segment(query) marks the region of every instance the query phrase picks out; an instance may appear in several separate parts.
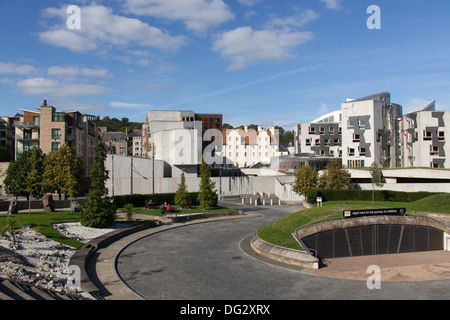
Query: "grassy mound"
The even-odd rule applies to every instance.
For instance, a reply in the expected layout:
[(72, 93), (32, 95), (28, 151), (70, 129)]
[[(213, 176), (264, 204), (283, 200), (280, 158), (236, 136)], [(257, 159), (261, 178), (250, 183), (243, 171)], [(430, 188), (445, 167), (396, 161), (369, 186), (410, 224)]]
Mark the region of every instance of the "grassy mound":
[(297, 229), (310, 223), (333, 219), (341, 219), (343, 210), (354, 210), (384, 208), (406, 208), (407, 213), (416, 212), (450, 213), (450, 194), (437, 194), (412, 202), (397, 202), (377, 201), (373, 203), (370, 201), (331, 201), (325, 202), (321, 208), (313, 208), (294, 213), (268, 225), (258, 230), (257, 235), (262, 239), (273, 244), (284, 247), (299, 250), (303, 250), (291, 234)]

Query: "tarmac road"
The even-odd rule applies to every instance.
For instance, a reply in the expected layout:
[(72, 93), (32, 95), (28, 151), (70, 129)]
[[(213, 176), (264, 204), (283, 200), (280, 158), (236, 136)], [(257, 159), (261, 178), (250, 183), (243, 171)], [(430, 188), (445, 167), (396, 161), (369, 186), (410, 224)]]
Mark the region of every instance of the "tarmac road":
[(381, 282), (381, 289), (368, 289), (366, 281), (335, 278), (319, 275), (290, 267), (274, 264), (252, 254), (247, 245), (247, 240), (261, 227), (293, 212), (288, 206), (247, 207), (235, 206), (257, 215), (252, 217), (200, 223), (168, 230), (150, 235), (134, 242), (125, 248), (117, 258), (117, 272), (129, 288), (145, 299), (150, 300), (303, 300), (311, 299), (342, 300), (352, 299), (403, 300), (419, 299), (424, 300), (446, 300), (450, 298), (450, 279), (423, 281), (409, 281)]

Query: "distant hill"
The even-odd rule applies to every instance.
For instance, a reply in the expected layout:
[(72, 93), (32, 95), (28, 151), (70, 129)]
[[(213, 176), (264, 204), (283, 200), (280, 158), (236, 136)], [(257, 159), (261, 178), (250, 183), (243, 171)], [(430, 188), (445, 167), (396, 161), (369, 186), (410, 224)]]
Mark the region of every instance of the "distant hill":
[(105, 116), (100, 120), (96, 120), (92, 121), (98, 126), (96, 127), (108, 127), (113, 129), (117, 131), (118, 132), (125, 132), (128, 127), (129, 131), (131, 129), (142, 129), (143, 122), (130, 122), (128, 118), (123, 118), (120, 120), (116, 118), (112, 118), (112, 120), (109, 116)]

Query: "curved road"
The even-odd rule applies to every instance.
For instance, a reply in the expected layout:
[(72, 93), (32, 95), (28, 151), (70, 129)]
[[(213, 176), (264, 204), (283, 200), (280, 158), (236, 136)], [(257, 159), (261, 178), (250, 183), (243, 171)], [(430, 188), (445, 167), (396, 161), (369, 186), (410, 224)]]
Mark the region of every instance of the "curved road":
[(196, 224), (172, 229), (145, 237), (127, 246), (117, 258), (117, 272), (125, 283), (134, 291), (145, 299), (152, 300), (164, 299), (171, 300), (181, 299), (198, 300), (249, 300), (340, 299), (450, 299), (450, 279), (429, 281), (403, 282), (381, 282), (381, 289), (369, 290), (365, 281), (339, 279), (317, 276), (298, 270), (268, 263), (253, 257), (246, 248), (246, 239), (253, 234), (261, 227), (293, 212), (290, 208), (285, 206), (263, 207), (247, 207), (235, 206), (257, 216)]

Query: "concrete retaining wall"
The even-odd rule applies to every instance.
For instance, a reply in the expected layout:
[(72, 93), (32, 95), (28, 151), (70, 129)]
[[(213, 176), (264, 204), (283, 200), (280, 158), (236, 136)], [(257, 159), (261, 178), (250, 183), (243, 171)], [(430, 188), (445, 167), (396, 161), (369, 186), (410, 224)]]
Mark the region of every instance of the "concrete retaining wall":
[(304, 268), (308, 268), (319, 269), (319, 260), (315, 257), (306, 252), (280, 247), (269, 243), (261, 239), (257, 236), (255, 236), (250, 243), (251, 248), (256, 252), (265, 257), (273, 260), (292, 265)]

